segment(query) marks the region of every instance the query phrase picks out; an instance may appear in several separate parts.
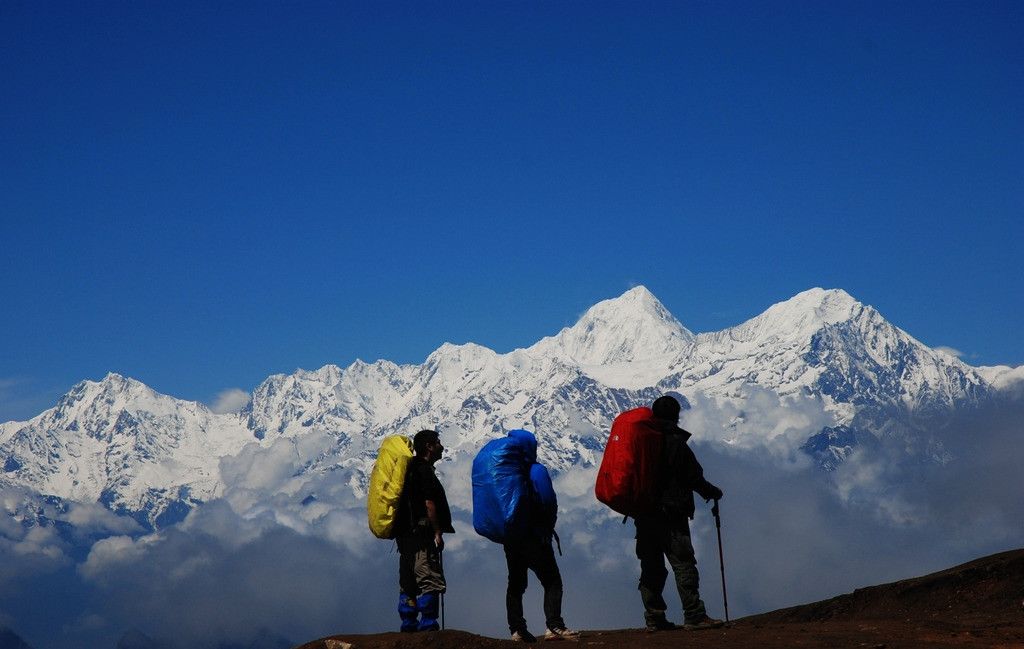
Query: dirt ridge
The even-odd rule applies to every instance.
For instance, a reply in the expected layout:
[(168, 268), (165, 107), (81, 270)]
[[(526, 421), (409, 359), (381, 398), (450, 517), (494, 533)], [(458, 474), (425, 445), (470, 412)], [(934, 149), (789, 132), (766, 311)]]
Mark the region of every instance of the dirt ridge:
[[(583, 631), (579, 643), (589, 649), (666, 649), (684, 646), (699, 649), (792, 649), (796, 647), (846, 649), (898, 649), (980, 647), (999, 649), (1024, 649), (1024, 548), (987, 556), (928, 575), (859, 589), (825, 600), (742, 618), (722, 629), (694, 632), (681, 630), (646, 634), (642, 629)], [(303, 644), (296, 649), (496, 649), (517, 646), (509, 640), (492, 638), (454, 629), (431, 633), (356, 635), (337, 635)]]

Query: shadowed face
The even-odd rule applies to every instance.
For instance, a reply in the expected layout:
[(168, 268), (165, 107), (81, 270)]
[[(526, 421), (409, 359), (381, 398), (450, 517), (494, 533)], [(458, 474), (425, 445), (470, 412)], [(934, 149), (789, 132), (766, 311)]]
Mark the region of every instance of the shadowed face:
[(426, 459), (431, 463), (437, 462), (443, 456), (444, 447), (439, 438), (433, 440), (426, 443)]

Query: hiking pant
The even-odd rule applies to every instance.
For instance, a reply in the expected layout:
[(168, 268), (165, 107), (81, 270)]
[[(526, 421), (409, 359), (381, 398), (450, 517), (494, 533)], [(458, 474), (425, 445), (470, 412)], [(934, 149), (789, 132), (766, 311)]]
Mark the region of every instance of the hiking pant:
[(446, 591), (446, 583), (442, 568), (440, 553), (434, 543), (433, 534), (415, 533), (397, 538), (399, 556), (399, 578), (400, 594), (398, 607), (402, 631), (418, 631), (437, 629), (439, 595)]
[(415, 534), (399, 537), (397, 543), (400, 557), (399, 566), (399, 584), (401, 591), (413, 597), (426, 593), (443, 593), (446, 589), (446, 583), (442, 568), (440, 555), (431, 534)]
[(528, 584), (528, 569), (534, 571), (544, 590), (544, 601), (543, 605), (548, 630), (564, 628), (565, 624), (561, 615), (561, 606), (563, 594), (563, 584), (555, 558), (550, 538), (535, 537), (531, 536), (522, 542), (506, 543), (504, 547), (508, 571), (508, 582), (506, 594), (507, 621), (511, 633), (528, 630), (524, 616), (522, 599)]
[(665, 566), (666, 557), (674, 573), (676, 585), (682, 604), (685, 623), (696, 623), (706, 615), (706, 608), (699, 595), (699, 580), (694, 550), (691, 542), (687, 520), (669, 522), (660, 517), (647, 517), (636, 520), (636, 554), (641, 564), (641, 573), (638, 586), (645, 611), (646, 624), (653, 624), (665, 620), (666, 604), (662, 594), (668, 573)]

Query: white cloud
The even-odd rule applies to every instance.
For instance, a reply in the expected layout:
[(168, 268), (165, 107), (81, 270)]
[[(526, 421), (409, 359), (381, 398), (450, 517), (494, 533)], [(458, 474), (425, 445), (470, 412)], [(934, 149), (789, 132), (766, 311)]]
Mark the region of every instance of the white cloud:
[[(701, 401), (687, 415), (699, 442), (693, 445), (709, 479), (723, 488), (722, 519), (731, 613), (739, 616), (828, 597), (859, 587), (921, 574), (1018, 544), (1024, 500), (1016, 486), (1024, 448), (1020, 442), (1020, 411), (989, 418), (977, 415), (934, 428), (955, 457), (947, 466), (903, 464), (897, 443), (861, 451), (832, 475), (794, 460), (788, 447), (823, 420), (817, 403), (752, 392), (745, 403)], [(69, 625), (86, 615), (108, 623), (94, 633), (119, 634), (132, 626), (158, 639), (177, 638), (178, 646), (201, 647), (243, 637), (254, 628), (267, 627), (297, 643), (335, 633), (370, 633), (396, 629), (397, 555), (392, 542), (375, 539), (366, 527), (365, 500), (351, 490), (353, 458), (323, 473), (295, 475), (323, 443), (313, 439), (279, 440), (262, 451), (255, 445), (221, 463), (222, 474), (231, 481), (224, 497), (194, 510), (181, 525), (137, 539), (119, 533), (96, 542), (63, 587), (90, 593), (81, 608), (60, 613), (39, 605), (49, 615), (65, 615)], [(558, 527), (565, 555), (557, 558), (565, 584), (564, 613), (570, 626), (589, 629), (636, 626), (641, 622), (633, 525), (593, 499), (593, 467), (554, 475), (560, 506)], [(473, 532), (469, 504), (469, 455), (438, 466), (453, 505), (457, 532), (446, 544), (448, 626), (504, 638), (505, 561), (500, 547)], [(0, 543), (0, 595), (25, 597), (17, 585), (73, 559), (52, 527), (30, 532), (18, 525), (2, 528), (11, 536)], [(715, 528), (706, 503), (698, 499), (692, 533), (702, 577), (702, 596), (714, 615), (722, 615)], [(106, 534), (121, 525), (88, 507), (74, 507), (66, 517)], [(541, 625), (541, 590), (533, 580), (525, 600), (527, 619)], [(665, 591), (673, 620), (682, 616), (670, 579)], [(713, 427), (735, 423), (727, 433), (740, 441), (729, 445)], [(12, 492), (4, 503), (15, 506), (21, 496)]]
[(961, 358), (964, 356), (964, 352), (948, 346), (938, 346), (933, 348), (934, 350), (956, 358)]
[(103, 581), (106, 575), (113, 570), (124, 565), (136, 565), (144, 555), (146, 546), (156, 542), (157, 537), (153, 536), (145, 537), (137, 541), (128, 536), (114, 536), (99, 540), (93, 545), (84, 563), (78, 566), (79, 573), (88, 580)]
[(825, 405), (819, 398), (801, 395), (783, 397), (771, 390), (753, 384), (744, 386), (739, 396), (733, 399), (709, 397), (699, 393), (686, 395), (692, 407), (682, 412), (680, 425), (695, 435), (690, 441), (691, 446), (715, 445), (743, 453), (754, 451), (762, 452), (779, 466), (796, 469), (809, 466), (812, 460), (798, 448), (811, 436), (820, 432), (824, 427), (835, 425), (835, 415), (825, 409)]
[(220, 392), (211, 407), (212, 411), (219, 414), (240, 412), (249, 402), (251, 397), (249, 393), (238, 388), (232, 388)]
[(1008, 368), (993, 378), (992, 382), (993, 386), (1000, 390), (1005, 392), (1011, 396), (1024, 397), (1024, 365)]
[(125, 516), (119, 516), (97, 503), (74, 503), (69, 506), (68, 514), (63, 518), (74, 526), (77, 532), (91, 533), (102, 532), (123, 535), (143, 532), (141, 526), (134, 520)]

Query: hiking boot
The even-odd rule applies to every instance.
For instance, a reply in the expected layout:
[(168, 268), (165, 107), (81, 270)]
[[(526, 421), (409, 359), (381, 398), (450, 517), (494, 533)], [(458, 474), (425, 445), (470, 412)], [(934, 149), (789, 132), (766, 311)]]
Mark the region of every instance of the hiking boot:
[(512, 633), (511, 640), (515, 642), (530, 643), (537, 643), (537, 638), (525, 629), (519, 630)]
[(561, 628), (551, 629), (547, 629), (543, 637), (544, 641), (561, 640), (567, 640), (578, 641), (580, 634), (580, 632), (561, 627)]
[(686, 630), (699, 630), (719, 628), (723, 627), (725, 623), (721, 620), (715, 619), (705, 615), (703, 618), (691, 623), (689, 622), (684, 624), (683, 627)]
[(657, 621), (647, 623), (645, 630), (648, 632), (655, 632), (679, 629), (678, 625), (675, 624), (666, 620), (659, 620)]

